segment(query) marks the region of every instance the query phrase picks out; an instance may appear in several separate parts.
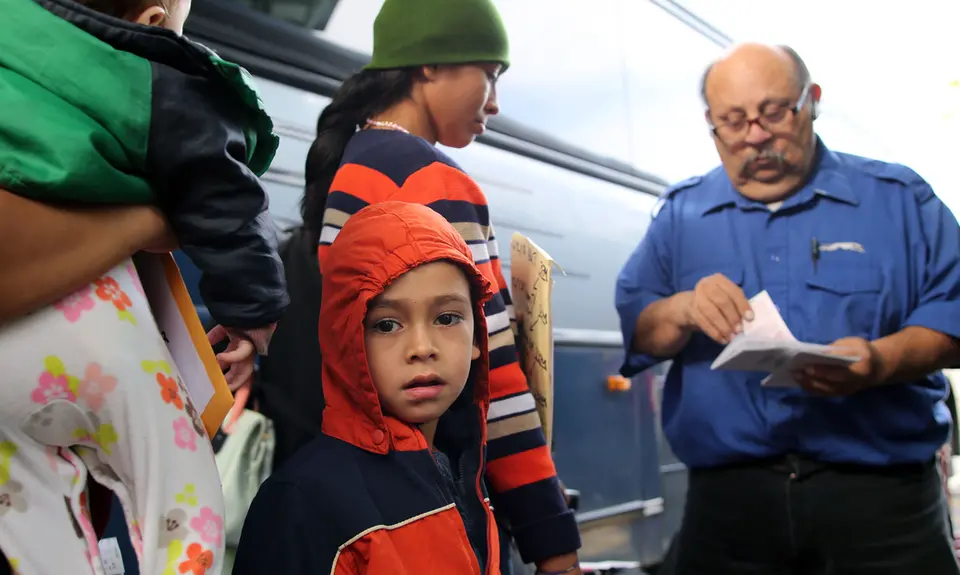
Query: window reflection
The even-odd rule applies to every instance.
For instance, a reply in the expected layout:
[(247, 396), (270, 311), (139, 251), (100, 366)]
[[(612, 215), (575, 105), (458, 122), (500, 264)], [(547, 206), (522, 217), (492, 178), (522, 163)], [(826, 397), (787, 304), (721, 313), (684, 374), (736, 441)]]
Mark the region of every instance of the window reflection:
[[(719, 163), (704, 121), (698, 83), (704, 67), (721, 52), (718, 46), (648, 0), (595, 0), (576, 9), (559, 9), (556, 0), (495, 0), (511, 40), (511, 68), (499, 82), (499, 95), (503, 115), (582, 148), (632, 164), (639, 168), (673, 181), (704, 172)], [(383, 0), (236, 0), (274, 16), (316, 29), (318, 35), (344, 46), (368, 54), (372, 52), (372, 24)]]
[(595, 0), (579, 10), (559, 10), (555, 0), (498, 0), (497, 4), (508, 30), (511, 46), (511, 69), (500, 79), (498, 95), (503, 113), (532, 127), (594, 152), (629, 162), (633, 159), (630, 152), (627, 104), (624, 87), (624, 41), (615, 22), (619, 15), (620, 0)]
[(499, 97), (505, 114), (569, 142), (630, 163), (639, 168), (674, 181), (709, 170), (718, 164), (717, 154), (703, 119), (703, 107), (699, 95), (699, 81), (705, 67), (720, 54), (722, 48), (647, 0), (594, 0), (584, 11), (556, 10), (554, 0), (497, 0), (510, 34), (512, 69), (502, 78)]
[(621, 0), (622, 16), (617, 21), (621, 26), (633, 29), (625, 47), (626, 66), (629, 76), (627, 84), (631, 115), (633, 162), (639, 168), (654, 172), (670, 181), (675, 181), (706, 172), (720, 163), (703, 116), (704, 107), (699, 94), (699, 83), (705, 67), (721, 54), (722, 48), (648, 1)]
[(322, 30), (326, 25), (339, 0), (235, 0), (238, 2), (282, 20), (310, 29)]

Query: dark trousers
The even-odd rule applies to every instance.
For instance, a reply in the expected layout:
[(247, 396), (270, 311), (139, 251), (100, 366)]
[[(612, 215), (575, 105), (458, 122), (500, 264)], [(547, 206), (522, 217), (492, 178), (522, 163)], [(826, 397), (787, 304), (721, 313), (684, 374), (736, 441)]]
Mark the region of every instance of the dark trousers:
[(942, 483), (934, 463), (878, 468), (824, 465), (790, 456), (782, 459), (706, 470), (691, 470), (683, 521), (661, 573), (669, 575), (958, 575), (960, 571), (955, 557)]

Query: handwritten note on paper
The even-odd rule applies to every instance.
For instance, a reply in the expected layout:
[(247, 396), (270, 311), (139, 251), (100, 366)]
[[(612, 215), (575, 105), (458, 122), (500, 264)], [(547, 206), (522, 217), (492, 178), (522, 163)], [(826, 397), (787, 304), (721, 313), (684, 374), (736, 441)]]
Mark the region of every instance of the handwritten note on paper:
[(519, 233), (514, 233), (511, 242), (511, 291), (518, 327), (517, 347), (522, 368), (527, 378), (530, 389), (535, 401), (548, 446), (552, 442), (553, 400), (553, 332), (551, 315), (552, 269), (556, 264), (553, 259), (530, 239)]

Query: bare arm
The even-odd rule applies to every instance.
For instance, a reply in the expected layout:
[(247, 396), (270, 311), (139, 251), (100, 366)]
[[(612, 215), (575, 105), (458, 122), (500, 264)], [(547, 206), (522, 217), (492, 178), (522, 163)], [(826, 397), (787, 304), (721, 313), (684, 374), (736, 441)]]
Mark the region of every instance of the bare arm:
[(692, 290), (679, 293), (652, 303), (637, 318), (632, 347), (634, 351), (660, 357), (673, 357), (683, 349), (689, 341), (696, 327), (688, 320), (688, 311), (693, 294)]
[(632, 345), (634, 351), (658, 357), (673, 357), (684, 348), (695, 331), (701, 331), (718, 343), (727, 344), (742, 330), (742, 320), (753, 320), (753, 313), (747, 300), (740, 287), (721, 274), (714, 274), (699, 281), (694, 290), (681, 292), (651, 303), (637, 317)]
[(50, 304), (89, 283), (136, 252), (161, 242), (167, 235), (166, 222), (154, 208), (142, 206), (117, 208), (82, 209), (57, 207), (36, 202), (0, 189), (0, 325)]
[(741, 330), (742, 320), (752, 320), (752, 312), (740, 286), (718, 273), (700, 279), (691, 291), (688, 283), (681, 285), (676, 276), (674, 253), (676, 222), (671, 197), (667, 195), (654, 217), (643, 239), (624, 265), (617, 279), (615, 301), (625, 345), (629, 348), (621, 373), (628, 375), (638, 373), (661, 361), (676, 357), (690, 341), (696, 331), (719, 343), (726, 344)]
[(957, 258), (957, 247), (960, 243), (960, 229), (954, 216), (924, 181), (920, 180), (913, 185), (920, 217), (922, 236), (926, 252), (913, 269), (907, 268), (898, 273), (911, 274), (918, 281), (919, 299), (899, 331), (869, 342), (859, 337), (842, 338), (831, 344), (842, 353), (862, 358), (859, 362), (844, 367), (812, 366), (799, 375), (798, 382), (811, 393), (832, 396), (848, 395), (873, 386), (916, 382), (942, 369), (956, 367), (960, 362), (960, 268)]
[(898, 383), (915, 381), (939, 370), (954, 367), (960, 364), (960, 343), (953, 337), (924, 327), (910, 326), (902, 330), (872, 342), (880, 357), (881, 373), (879, 379), (886, 383)]

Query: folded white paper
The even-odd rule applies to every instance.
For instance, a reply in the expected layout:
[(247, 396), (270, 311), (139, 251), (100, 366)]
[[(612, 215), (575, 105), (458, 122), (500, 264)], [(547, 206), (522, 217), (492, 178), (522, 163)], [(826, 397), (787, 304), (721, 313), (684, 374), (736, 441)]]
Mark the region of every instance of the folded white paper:
[(755, 316), (752, 321), (744, 322), (742, 333), (733, 339), (721, 352), (710, 367), (715, 370), (734, 370), (756, 372), (768, 372), (772, 374), (762, 381), (762, 385), (769, 387), (793, 387), (798, 386), (791, 373), (810, 365), (847, 365), (857, 362), (861, 358), (836, 355), (829, 346), (796, 341), (767, 292), (762, 291), (749, 301)]

